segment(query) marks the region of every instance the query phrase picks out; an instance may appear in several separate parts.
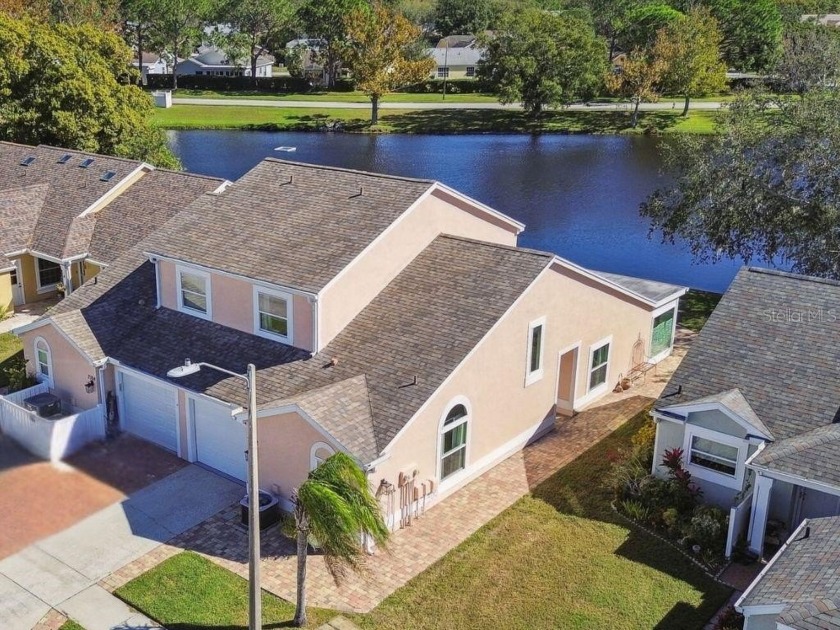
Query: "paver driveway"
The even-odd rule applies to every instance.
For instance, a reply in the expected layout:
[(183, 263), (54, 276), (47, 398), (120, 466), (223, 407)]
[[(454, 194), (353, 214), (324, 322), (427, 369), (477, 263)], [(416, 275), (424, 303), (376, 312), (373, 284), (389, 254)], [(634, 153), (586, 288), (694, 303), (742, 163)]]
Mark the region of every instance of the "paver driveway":
[(152, 445), (129, 436), (122, 436), (109, 443), (91, 445), (64, 464), (55, 465), (32, 456), (7, 437), (0, 435), (0, 560), (43, 538), (59, 532), (107, 506), (123, 500), (128, 495), (184, 467), (186, 462)]

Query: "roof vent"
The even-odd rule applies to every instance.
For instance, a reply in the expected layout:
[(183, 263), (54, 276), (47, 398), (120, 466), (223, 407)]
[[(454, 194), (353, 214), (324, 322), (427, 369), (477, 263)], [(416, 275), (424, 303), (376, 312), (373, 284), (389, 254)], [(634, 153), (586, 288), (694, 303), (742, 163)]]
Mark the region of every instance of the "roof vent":
[(86, 158), (80, 163), (79, 167), (82, 168), (88, 168), (94, 162), (94, 158)]
[(20, 163), (20, 165), (24, 166), (28, 166), (35, 162), (36, 158), (35, 156), (26, 156)]
[(100, 178), (101, 181), (105, 182), (109, 182), (116, 175), (116, 171), (105, 171)]
[(67, 153), (63, 155), (59, 158), (57, 162), (60, 164), (66, 164), (72, 158), (72, 154)]

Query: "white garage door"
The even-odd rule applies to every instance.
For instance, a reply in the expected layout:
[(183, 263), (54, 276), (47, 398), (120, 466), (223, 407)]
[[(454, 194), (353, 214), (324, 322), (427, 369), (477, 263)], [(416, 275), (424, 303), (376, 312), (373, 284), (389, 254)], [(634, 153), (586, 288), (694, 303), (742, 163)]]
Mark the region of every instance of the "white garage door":
[(245, 480), (247, 468), (244, 453), (247, 447), (247, 438), (246, 427), (232, 417), (229, 408), (202, 398), (191, 399), (191, 406), (194, 422), (194, 432), (196, 460), (208, 466), (240, 480)]
[(177, 422), (178, 414), (176, 393), (174, 389), (156, 384), (153, 380), (140, 377), (127, 372), (120, 372), (122, 387), (122, 411), (121, 425), (124, 430), (173, 451), (177, 451)]

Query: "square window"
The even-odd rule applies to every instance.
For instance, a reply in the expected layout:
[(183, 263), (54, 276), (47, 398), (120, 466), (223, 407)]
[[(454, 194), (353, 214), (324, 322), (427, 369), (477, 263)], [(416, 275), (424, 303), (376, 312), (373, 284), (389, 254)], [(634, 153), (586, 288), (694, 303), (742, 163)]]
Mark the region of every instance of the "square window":
[(60, 265), (54, 262), (39, 258), (38, 259), (38, 288), (44, 288), (51, 287), (60, 282), (62, 278), (62, 274)]
[(278, 291), (271, 291), (254, 287), (254, 328), (256, 334), (269, 338), (291, 343), (292, 333), (292, 296)]
[(205, 314), (208, 314), (207, 285), (208, 279), (206, 276), (184, 271), (180, 271), (180, 286), (181, 306), (185, 309)]

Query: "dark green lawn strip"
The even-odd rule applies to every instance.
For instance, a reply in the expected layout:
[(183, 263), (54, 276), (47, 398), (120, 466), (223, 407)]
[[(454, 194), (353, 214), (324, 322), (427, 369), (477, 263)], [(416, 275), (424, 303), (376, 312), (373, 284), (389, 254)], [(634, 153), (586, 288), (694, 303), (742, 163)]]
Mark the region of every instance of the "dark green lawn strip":
[(678, 323), (683, 326), (696, 332), (700, 331), (704, 325), (722, 297), (722, 294), (711, 292), (691, 289), (680, 299), (680, 303), (678, 315)]
[[(248, 624), (248, 588), (246, 580), (192, 552), (184, 552), (169, 559), (115, 591), (116, 595), (138, 610), (171, 630), (221, 629), (228, 630), (246, 629)], [(288, 627), (294, 614), (294, 605), (263, 591), (262, 602), (264, 628)], [(317, 627), (333, 617), (338, 613), (322, 609), (310, 609), (310, 627)]]
[(702, 628), (731, 592), (706, 576), (685, 558), (656, 539), (629, 527), (610, 508), (611, 493), (601, 485), (613, 454), (629, 444), (630, 437), (647, 419), (641, 415), (595, 446), (537, 488), (532, 496), (523, 498), (414, 580), (385, 600), (372, 614), (353, 618), (363, 628), (436, 629), (519, 629), (554, 628), (634, 630), (655, 628), (689, 630)]
[(8, 381), (3, 370), (3, 368), (7, 365), (9, 360), (17, 355), (23, 356), (21, 339), (11, 333), (4, 333), (0, 335), (0, 387), (7, 385)]

